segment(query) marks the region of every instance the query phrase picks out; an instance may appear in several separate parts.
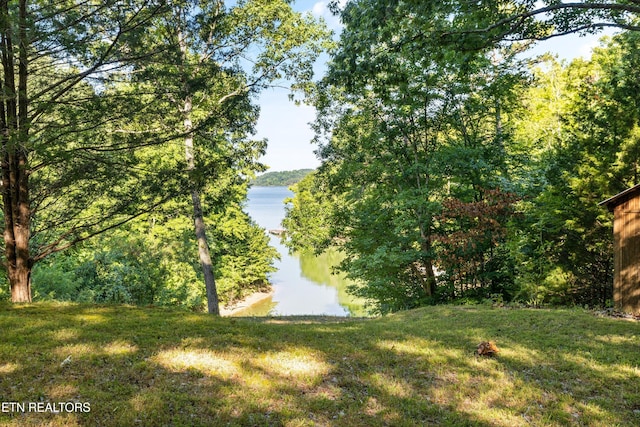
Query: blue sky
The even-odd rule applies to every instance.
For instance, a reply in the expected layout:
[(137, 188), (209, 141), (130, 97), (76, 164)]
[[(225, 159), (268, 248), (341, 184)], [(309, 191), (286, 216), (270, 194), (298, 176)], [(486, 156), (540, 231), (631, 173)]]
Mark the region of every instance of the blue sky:
[[(280, 171), (307, 168), (316, 168), (320, 163), (314, 153), (315, 147), (311, 142), (313, 134), (309, 124), (315, 117), (315, 111), (312, 106), (303, 105), (297, 106), (289, 100), (287, 89), (270, 89), (263, 92), (259, 99), (261, 110), (260, 118), (257, 125), (257, 138), (268, 138), (268, 146), (266, 155), (262, 157), (261, 161), (269, 166), (269, 171)], [(576, 35), (570, 35), (556, 38), (540, 43), (534, 48), (533, 54), (540, 54), (548, 51), (555, 54), (560, 58), (570, 60), (579, 56), (588, 57), (593, 47), (597, 46), (600, 35), (594, 36), (580, 37)], [(340, 29), (339, 20), (331, 15), (327, 8), (328, 0), (297, 0), (294, 6), (297, 11), (310, 12), (317, 16), (325, 19), (329, 27), (338, 33)], [(325, 69), (320, 63), (316, 68), (321, 72)]]
[[(286, 89), (279, 88), (265, 90), (261, 95), (259, 101), (261, 112), (257, 127), (257, 138), (268, 138), (267, 154), (260, 160), (270, 167), (269, 171), (278, 171), (309, 168), (316, 168), (320, 164), (314, 153), (316, 147), (311, 144), (313, 133), (309, 125), (315, 118), (315, 111), (313, 107), (305, 105), (296, 105), (287, 98), (289, 93)], [(339, 19), (331, 15), (327, 8), (328, 0), (297, 0), (294, 4), (294, 9), (303, 12), (311, 12), (314, 16), (324, 18), (328, 26), (338, 33), (340, 26)], [(317, 69), (320, 73), (324, 71), (323, 63), (319, 62)], [(316, 75), (317, 80), (322, 76)]]

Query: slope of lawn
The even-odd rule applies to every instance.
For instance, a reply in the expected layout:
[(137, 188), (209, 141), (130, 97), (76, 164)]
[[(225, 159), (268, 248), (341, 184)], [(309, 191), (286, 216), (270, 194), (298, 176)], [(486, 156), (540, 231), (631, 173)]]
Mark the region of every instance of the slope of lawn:
[[(401, 425), (553, 426), (557, 425), (622, 426), (640, 425), (640, 322), (600, 317), (583, 310), (539, 310), (449, 306), (426, 308), (375, 319), (351, 320), (324, 317), (245, 319), (223, 318), (166, 309), (75, 305), (36, 304), (23, 306), (0, 305), (0, 404), (0, 425), (102, 426), (225, 426), (364, 426)], [(474, 357), (475, 345), (484, 340), (494, 340), (501, 351), (496, 358)]]

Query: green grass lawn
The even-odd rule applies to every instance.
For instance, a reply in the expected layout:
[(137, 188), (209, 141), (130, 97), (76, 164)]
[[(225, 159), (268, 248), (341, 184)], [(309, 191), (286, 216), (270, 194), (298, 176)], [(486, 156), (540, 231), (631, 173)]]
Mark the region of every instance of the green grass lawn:
[[(510, 309), (483, 307), (430, 307), (376, 319), (296, 318), (249, 319), (217, 318), (180, 311), (110, 306), (36, 304), (25, 306), (0, 305), (0, 404), (0, 425), (105, 426), (215, 426), (220, 425), (257, 426), (395, 426), (432, 425), (525, 426), (586, 425), (591, 426), (640, 425), (640, 323), (621, 319), (601, 318), (587, 311)], [(59, 402), (77, 402), (85, 412), (20, 412), (12, 403), (39, 405), (38, 411)], [(473, 354), (478, 342), (493, 339), (501, 351), (497, 358), (477, 358)]]

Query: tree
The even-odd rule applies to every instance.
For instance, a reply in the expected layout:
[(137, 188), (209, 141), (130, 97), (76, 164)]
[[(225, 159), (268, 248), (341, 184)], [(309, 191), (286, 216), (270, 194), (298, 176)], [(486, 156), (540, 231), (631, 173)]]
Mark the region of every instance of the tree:
[(157, 20), (155, 29), (144, 41), (154, 48), (165, 45), (171, 47), (161, 63), (141, 65), (139, 78), (157, 98), (162, 100), (157, 113), (166, 118), (165, 127), (171, 135), (178, 127), (182, 134), (185, 158), (185, 167), (192, 204), (194, 224), (200, 261), (206, 286), (209, 312), (215, 315), (219, 314), (218, 295), (202, 203), (202, 192), (207, 188), (219, 209), (234, 199), (233, 184), (264, 168), (256, 160), (264, 149), (264, 141), (250, 141), (245, 137), (252, 132), (258, 109), (250, 102), (258, 92), (281, 79), (290, 79), (298, 87), (308, 84), (312, 76), (312, 65), (326, 43), (328, 32), (309, 15), (304, 16), (293, 11), (287, 1), (245, 0), (228, 9), (221, 0), (201, 1), (186, 0), (171, 2), (171, 14)]
[(323, 187), (322, 180), (315, 171), (306, 175), (302, 180), (290, 187), (296, 196), (285, 200), (285, 217), (282, 224), (287, 231), (285, 235), (285, 243), (292, 251), (314, 252), (319, 253), (331, 245), (331, 227), (334, 208), (339, 202), (332, 194)]
[(481, 198), (475, 201), (465, 202), (454, 198), (443, 201), (443, 210), (437, 217), (439, 227), (434, 239), (437, 243), (439, 266), (443, 271), (440, 281), (441, 287), (439, 291), (440, 299), (444, 301), (466, 297), (487, 298), (497, 295), (506, 300), (510, 298), (508, 286), (512, 285), (512, 277), (505, 278), (510, 268), (505, 268), (500, 251), (506, 240), (509, 221), (513, 213), (513, 209), (516, 199), (513, 194), (504, 193), (500, 190), (484, 190)]
[(337, 194), (342, 203), (334, 207), (332, 235), (347, 254), (342, 266), (351, 278), (358, 281), (357, 294), (376, 301), (378, 311), (383, 312), (413, 307), (435, 301), (438, 283), (436, 275), (437, 253), (434, 243), (443, 200), (450, 194), (468, 203), (483, 195), (483, 188), (495, 189), (508, 180), (505, 145), (509, 140), (508, 113), (522, 78), (508, 51), (499, 58), (496, 51), (488, 50), (460, 55), (453, 49), (419, 38), (426, 29), (445, 25), (448, 15), (419, 15), (422, 6), (411, 2), (378, 2), (374, 0), (348, 3), (342, 14), (345, 27), (327, 75), (316, 97), (318, 138), (323, 162), (319, 174), (328, 185), (326, 191)]
[[(466, 19), (461, 17), (461, 25), (456, 30), (465, 34), (486, 37), (493, 42), (507, 40), (542, 40), (574, 33), (593, 33), (605, 27), (611, 27), (634, 31), (640, 30), (637, 19), (640, 8), (640, 2), (634, 0), (624, 1), (609, 1), (559, 2), (551, 0), (539, 2), (525, 1), (476, 2), (464, 12), (474, 15)], [(477, 20), (480, 14), (486, 15), (483, 20)], [(451, 35), (444, 32), (443, 36)]]
[[(422, 29), (416, 34), (398, 36), (389, 46), (393, 48), (406, 43), (411, 44), (421, 40), (427, 43), (436, 38), (441, 45), (446, 44), (465, 51), (494, 46), (496, 43), (529, 40), (543, 40), (574, 33), (594, 33), (606, 27), (610, 27), (633, 31), (640, 30), (638, 19), (640, 4), (637, 0), (611, 0), (564, 2), (553, 0), (534, 1), (526, 0), (427, 2), (416, 0), (402, 2), (413, 14), (413, 20)], [(369, 10), (389, 10), (395, 8), (401, 2), (395, 1), (378, 0), (367, 4)], [(420, 25), (433, 17), (446, 18), (430, 26)], [(340, 13), (339, 1), (334, 0), (329, 3), (334, 13)]]
[[(358, 291), (378, 301), (378, 311), (394, 310), (434, 301), (445, 291), (457, 298), (461, 290), (500, 291), (506, 298), (521, 288), (521, 297), (560, 303), (604, 304), (611, 290), (610, 216), (596, 205), (598, 201), (629, 186), (638, 175), (637, 64), (636, 39), (638, 2), (432, 2), (363, 0), (348, 3), (340, 14), (346, 27), (326, 80), (315, 101), (320, 111), (317, 123), (323, 161), (315, 191), (324, 184), (345, 203), (332, 208), (332, 236), (348, 254), (342, 266), (360, 281)], [(514, 42), (550, 38), (574, 32), (594, 32), (606, 25), (629, 30), (606, 49), (595, 54), (593, 63), (576, 61), (568, 67), (548, 62), (531, 76), (512, 56), (529, 45)], [(431, 269), (439, 267), (434, 289), (420, 288), (416, 279)], [(516, 210), (518, 221), (509, 218)]]
[[(2, 129), (2, 167), (5, 262), (13, 302), (31, 301), (31, 271), (34, 264), (49, 255), (115, 226), (161, 202), (160, 198), (145, 192), (144, 179), (138, 181), (126, 166), (132, 164), (121, 154), (140, 143), (141, 137), (134, 140), (114, 137), (132, 105), (113, 92), (110, 82), (131, 64), (131, 60), (152, 56), (136, 49), (136, 41), (148, 26), (152, 18), (164, 11), (162, 2), (136, 0), (93, 2), (0, 1), (0, 48), (2, 56), (2, 102), (0, 106), (0, 125)], [(94, 189), (112, 186), (113, 197), (96, 201)], [(139, 192), (131, 192), (133, 180), (140, 184)], [(120, 187), (122, 198), (115, 194)]]
[(613, 252), (612, 245), (612, 217), (606, 210), (597, 206), (600, 201), (637, 183), (638, 117), (638, 80), (637, 76), (638, 36), (637, 32), (626, 32), (604, 42), (603, 46), (595, 50), (590, 60), (577, 59), (569, 64), (546, 61), (535, 73), (536, 83), (524, 97), (529, 110), (536, 112), (525, 117), (518, 132), (521, 138), (529, 136), (528, 152), (530, 159), (527, 199), (520, 207), (522, 214), (511, 243), (516, 261), (517, 276), (524, 295), (536, 302), (604, 306), (612, 295)]
[[(157, 207), (187, 190), (191, 194), (201, 243), (205, 242), (203, 221), (197, 205), (207, 177), (215, 180), (220, 192), (209, 192), (212, 199), (223, 200), (225, 195), (237, 201), (241, 194), (233, 184), (260, 167), (255, 162), (265, 143), (248, 141), (245, 136), (252, 128), (257, 112), (250, 99), (258, 90), (281, 77), (295, 77), (300, 85), (310, 78), (312, 59), (326, 33), (311, 21), (292, 12), (287, 2), (240, 2), (228, 14), (222, 2), (116, 0), (97, 3), (37, 2), (2, 2), (1, 16), (3, 80), (3, 185), (6, 261), (13, 301), (29, 301), (31, 269), (35, 263), (52, 254), (121, 225)], [(199, 135), (212, 142), (231, 141), (215, 145), (212, 150), (199, 150), (193, 138)], [(183, 162), (176, 161), (173, 141), (183, 140)], [(197, 96), (206, 93), (206, 82), (212, 82), (215, 94), (201, 103)], [(247, 64), (255, 59), (253, 70)]]

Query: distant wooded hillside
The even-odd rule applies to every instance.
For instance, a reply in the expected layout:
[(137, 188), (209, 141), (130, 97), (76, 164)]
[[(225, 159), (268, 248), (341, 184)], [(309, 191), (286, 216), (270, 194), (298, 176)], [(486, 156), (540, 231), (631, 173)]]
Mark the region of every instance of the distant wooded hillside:
[(253, 182), (253, 186), (289, 186), (298, 182), (308, 174), (314, 170), (312, 169), (297, 169), (299, 170), (285, 171), (280, 171), (268, 172), (257, 177)]

